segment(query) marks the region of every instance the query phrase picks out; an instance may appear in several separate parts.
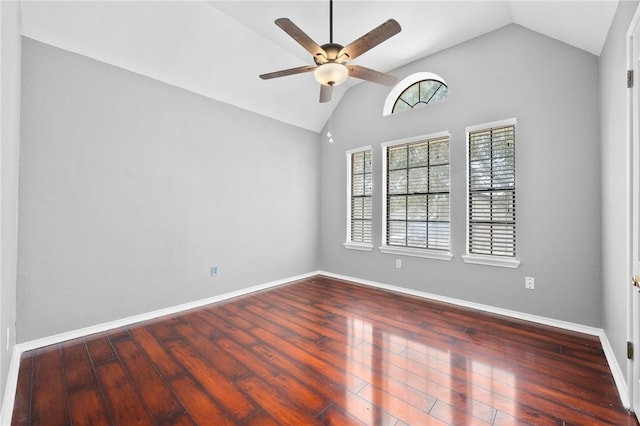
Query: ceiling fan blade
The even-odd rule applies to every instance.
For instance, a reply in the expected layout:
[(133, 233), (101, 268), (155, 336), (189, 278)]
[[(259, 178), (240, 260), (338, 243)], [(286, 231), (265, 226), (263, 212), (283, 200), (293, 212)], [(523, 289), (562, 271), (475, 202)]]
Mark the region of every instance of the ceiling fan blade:
[(400, 32), (401, 28), (399, 23), (393, 19), (390, 19), (385, 22), (343, 48), (340, 52), (338, 58), (344, 54), (348, 55), (348, 60), (352, 60), (385, 41)]
[(357, 65), (347, 65), (349, 72), (349, 76), (388, 86), (393, 86), (397, 82), (397, 78), (394, 76), (376, 71), (368, 68)]
[(320, 95), (319, 102), (321, 103), (325, 103), (330, 101), (332, 97), (333, 86), (321, 85)]
[(302, 66), (294, 68), (282, 70), (265, 74), (260, 75), (259, 77), (264, 80), (302, 73), (309, 72), (314, 70), (318, 67), (314, 65), (305, 65), (307, 66)]
[(314, 56), (320, 55), (327, 56), (324, 50), (302, 30), (288, 18), (280, 18), (275, 20), (275, 24), (281, 28), (310, 53)]

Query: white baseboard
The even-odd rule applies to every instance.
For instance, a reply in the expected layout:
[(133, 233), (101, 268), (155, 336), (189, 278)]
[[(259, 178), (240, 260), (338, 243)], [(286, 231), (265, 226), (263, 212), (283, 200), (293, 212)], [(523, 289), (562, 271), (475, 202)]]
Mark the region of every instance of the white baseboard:
[(625, 377), (615, 357), (614, 352), (603, 329), (591, 327), (529, 314), (476, 303), (406, 288), (319, 270), (275, 281), (220, 295), (109, 322), (22, 343), (16, 344), (12, 355), (2, 407), (0, 414), (0, 425), (10, 425), (15, 397), (21, 354), (27, 351), (97, 333), (177, 313), (240, 296), (315, 276), (320, 275), (424, 298), (443, 302), (518, 319), (578, 332), (599, 337), (622, 403), (625, 408), (629, 408), (627, 385)]
[(237, 297), (245, 295), (262, 290), (318, 275), (316, 271), (291, 277), (215, 296), (165, 308), (121, 319), (62, 333), (55, 335), (18, 344), (23, 352), (30, 350), (97, 333), (133, 324), (158, 318), (163, 316), (170, 315)]
[(2, 410), (0, 413), (0, 425), (5, 426), (9, 426), (11, 423), (16, 393), (21, 354), (23, 351), (16, 345), (13, 350), (8, 373), (4, 396), (2, 404)]
[(599, 336), (602, 347), (606, 358), (614, 379), (622, 405), (629, 410), (631, 406), (631, 402), (629, 399), (629, 393), (626, 378), (616, 359), (615, 354), (606, 334), (603, 330)]
[(324, 271), (318, 271), (319, 274), (338, 279), (348, 281), (410, 295), (432, 300), (443, 302), (509, 317), (534, 322), (540, 324), (547, 325), (578, 332), (594, 336), (600, 336), (602, 329), (564, 321), (538, 316), (520, 312), (496, 307), (444, 296), (378, 282), (347, 276)]
[(539, 316), (476, 303), (406, 288), (348, 276), (324, 271), (318, 271), (318, 273), (325, 276), (388, 290), (432, 300), (443, 302), (518, 319), (529, 321), (540, 324), (556, 327), (563, 329), (582, 333), (599, 337), (605, 356), (610, 368), (622, 405), (629, 410), (630, 405), (627, 381), (616, 359), (615, 354), (603, 329), (591, 327), (579, 324)]

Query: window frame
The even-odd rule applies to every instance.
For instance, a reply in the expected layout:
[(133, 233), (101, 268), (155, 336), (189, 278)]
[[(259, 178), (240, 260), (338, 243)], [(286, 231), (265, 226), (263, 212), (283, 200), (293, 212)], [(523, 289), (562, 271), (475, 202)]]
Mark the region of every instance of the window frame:
[[(394, 103), (391, 113), (395, 114), (419, 108), (419, 107), (429, 105), (437, 102), (444, 100), (448, 97), (448, 86), (442, 81), (435, 79), (425, 79), (414, 83), (406, 88), (400, 94)], [(439, 85), (427, 100), (423, 101), (421, 92), (422, 84), (428, 82), (433, 82)], [(412, 88), (417, 87), (418, 93), (418, 101), (412, 105), (407, 102), (403, 97)], [(437, 93), (441, 91), (444, 86), (446, 92), (443, 98), (438, 98), (433, 100)], [(402, 104), (405, 105), (404, 109), (395, 109)]]
[(417, 72), (406, 77), (393, 87), (387, 96), (383, 108), (383, 116), (396, 115), (392, 112), (396, 101), (403, 92), (414, 84), (426, 80), (435, 80), (440, 82), (449, 88), (449, 86), (444, 78), (434, 73), (428, 72)]
[[(381, 230), (382, 242), (379, 248), (381, 253), (389, 254), (402, 255), (425, 258), (450, 261), (453, 257), (451, 250), (451, 212), (449, 215), (449, 247), (447, 251), (428, 248), (418, 248), (387, 245), (387, 217), (388, 205), (387, 188), (388, 168), (387, 159), (388, 149), (395, 146), (440, 139), (446, 137), (451, 140), (449, 130), (435, 133), (417, 136), (404, 139), (381, 143), (382, 153), (382, 228)], [(450, 180), (451, 170), (449, 167), (449, 202), (451, 207), (451, 184)], [(449, 144), (449, 156), (451, 152)]]
[[(470, 137), (472, 133), (498, 128), (514, 126), (514, 143), (517, 143), (517, 118), (510, 118), (502, 120), (475, 125), (466, 127), (466, 220), (466, 244), (465, 253), (462, 258), (465, 263), (508, 268), (518, 268), (521, 263), (517, 256), (517, 250), (513, 257), (509, 256), (490, 255), (470, 253), (470, 218), (471, 208), (469, 200), (470, 194), (470, 157), (469, 153), (470, 145)], [(514, 185), (514, 195), (517, 191), (518, 184), (517, 181), (517, 167), (514, 171), (515, 184)], [(514, 241), (517, 235), (517, 217), (516, 215), (514, 225), (515, 231)], [(515, 150), (514, 152), (514, 160), (517, 159)]]
[(354, 154), (370, 151), (371, 155), (371, 172), (372, 188), (374, 175), (373, 170), (373, 150), (371, 145), (367, 146), (351, 149), (346, 151), (347, 175), (347, 187), (346, 193), (347, 197), (346, 202), (346, 236), (344, 244), (343, 244), (346, 249), (365, 251), (372, 251), (374, 247), (373, 242), (373, 187), (372, 189), (371, 198), (372, 202), (371, 227), (371, 242), (360, 242), (352, 241), (352, 181), (353, 177), (352, 172), (352, 164)]

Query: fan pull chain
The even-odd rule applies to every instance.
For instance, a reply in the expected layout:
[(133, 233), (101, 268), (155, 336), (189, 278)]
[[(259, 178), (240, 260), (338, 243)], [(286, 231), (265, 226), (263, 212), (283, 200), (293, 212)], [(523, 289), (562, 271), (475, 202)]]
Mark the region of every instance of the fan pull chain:
[(332, 133), (332, 114), (333, 116), (332, 112), (329, 119), (329, 129), (327, 133), (328, 141), (330, 144), (334, 143), (334, 141)]

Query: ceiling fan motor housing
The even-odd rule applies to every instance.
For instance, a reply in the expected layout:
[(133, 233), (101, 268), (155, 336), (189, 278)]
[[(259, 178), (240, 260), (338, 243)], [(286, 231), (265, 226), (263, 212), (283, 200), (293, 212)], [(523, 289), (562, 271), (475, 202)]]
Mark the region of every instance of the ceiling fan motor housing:
[(329, 43), (319, 46), (325, 51), (326, 56), (321, 53), (317, 53), (314, 57), (314, 61), (317, 65), (321, 65), (328, 62), (335, 62), (342, 63), (347, 61), (349, 56), (345, 53), (339, 57), (341, 51), (343, 50), (344, 46), (336, 43)]

